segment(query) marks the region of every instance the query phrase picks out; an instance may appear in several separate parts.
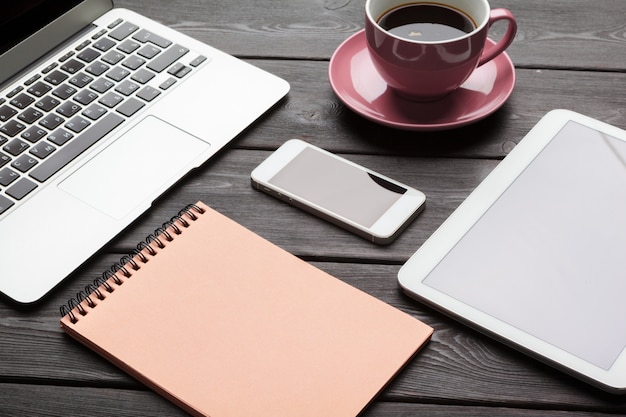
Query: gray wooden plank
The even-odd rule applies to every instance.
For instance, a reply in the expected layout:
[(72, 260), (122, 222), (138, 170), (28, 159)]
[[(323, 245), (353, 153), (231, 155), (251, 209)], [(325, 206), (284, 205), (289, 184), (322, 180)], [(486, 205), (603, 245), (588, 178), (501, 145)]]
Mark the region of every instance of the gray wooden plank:
[[(182, 410), (151, 392), (147, 391), (84, 387), (23, 385), (19, 384), (0, 384), (0, 414), (4, 417), (36, 416), (40, 417), (65, 415), (70, 416), (118, 417), (187, 416)], [(515, 408), (511, 407), (489, 407), (478, 405), (454, 405), (376, 402), (367, 407), (360, 416), (365, 417), (427, 416), (464, 417), (501, 416), (524, 417), (571, 417), (594, 416), (599, 417), (611, 415), (609, 410), (605, 412), (586, 412)], [(31, 399), (37, 398), (36, 402)]]
[(270, 153), (266, 151), (240, 150), (229, 150), (211, 162), (205, 170), (200, 171), (162, 198), (154, 209), (113, 243), (113, 249), (117, 251), (129, 250), (145, 237), (146, 230), (154, 230), (173, 215), (185, 204), (201, 200), (282, 247), (300, 256), (319, 259), (367, 259), (373, 261), (400, 263), (405, 261), (499, 162), (490, 160), (410, 158), (392, 156), (388, 157), (377, 157), (365, 155), (344, 155), (355, 162), (423, 191), (428, 196), (425, 210), (403, 233), (395, 242), (387, 246), (376, 245), (333, 225), (252, 188), (250, 184), (250, 172)]
[(9, 417), (38, 416), (36, 417), (83, 416), (147, 417), (160, 416), (189, 416), (184, 411), (150, 391), (146, 391), (104, 388), (17, 384), (0, 383), (0, 416)]
[[(473, 331), (402, 295), (396, 284), (397, 265), (388, 265), (314, 262), (315, 265), (342, 280), (433, 326), (436, 330), (434, 337), (381, 394), (380, 400), (403, 402), (437, 402), (451, 404), (478, 404), (500, 407), (544, 408), (570, 410), (579, 408), (594, 411), (612, 410), (626, 414), (626, 398), (611, 396), (563, 374)], [(18, 311), (0, 303), (0, 383), (50, 384), (131, 389), (143, 389), (142, 385), (85, 347), (62, 333), (58, 324), (58, 307), (119, 259), (120, 254), (104, 254), (81, 270), (59, 288), (38, 308), (32, 311)], [(184, 277), (175, 277), (172, 285), (184, 285)], [(6, 406), (17, 406), (22, 403), (17, 397)]]
[[(234, 55), (252, 57), (264, 56), (285, 58), (328, 59), (337, 46), (351, 34), (363, 28), (363, 1), (337, 0), (291, 0), (286, 7), (271, 0), (243, 0), (217, 3), (209, 0), (155, 2), (148, 0), (116, 0), (116, 6), (137, 10)], [(626, 24), (623, 17), (626, 13), (626, 3), (620, 0), (605, 0), (598, 2), (579, 0), (560, 0), (547, 2), (542, 0), (491, 0), (491, 7), (507, 7), (517, 18), (519, 27), (515, 42), (508, 50), (516, 65), (535, 68), (566, 68), (614, 70), (626, 70), (626, 57), (624, 53)], [(490, 34), (496, 38), (505, 30), (496, 24)]]
[(510, 98), (501, 109), (478, 123), (462, 128), (437, 132), (403, 131), (382, 126), (367, 120), (345, 107), (333, 92), (328, 79), (328, 62), (251, 61), (259, 66), (283, 77), (291, 83), (291, 90), (287, 98), (251, 129), (233, 143), (231, 147), (274, 149), (290, 137), (298, 137), (334, 152), (413, 156), (429, 156), (502, 159), (513, 148), (545, 113), (556, 108), (565, 108), (585, 114), (626, 130), (626, 95), (622, 94), (621, 86), (626, 85), (626, 73), (606, 73), (574, 71), (516, 69), (517, 82)]

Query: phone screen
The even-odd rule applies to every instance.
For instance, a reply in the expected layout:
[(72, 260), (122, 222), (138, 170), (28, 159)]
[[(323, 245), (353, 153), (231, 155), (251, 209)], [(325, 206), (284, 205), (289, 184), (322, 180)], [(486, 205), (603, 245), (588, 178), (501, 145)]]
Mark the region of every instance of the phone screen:
[(367, 228), (371, 227), (407, 190), (380, 177), (307, 146), (270, 179), (269, 183), (287, 192)]

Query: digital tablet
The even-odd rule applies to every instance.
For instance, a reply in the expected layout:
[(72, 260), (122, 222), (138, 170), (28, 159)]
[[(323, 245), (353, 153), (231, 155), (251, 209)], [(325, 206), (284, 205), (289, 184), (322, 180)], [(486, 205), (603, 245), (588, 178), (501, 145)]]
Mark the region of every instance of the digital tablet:
[(409, 295), (485, 333), (605, 390), (623, 394), (626, 388), (626, 131), (567, 110), (555, 110), (546, 115), (402, 267), (398, 277), (401, 288)]

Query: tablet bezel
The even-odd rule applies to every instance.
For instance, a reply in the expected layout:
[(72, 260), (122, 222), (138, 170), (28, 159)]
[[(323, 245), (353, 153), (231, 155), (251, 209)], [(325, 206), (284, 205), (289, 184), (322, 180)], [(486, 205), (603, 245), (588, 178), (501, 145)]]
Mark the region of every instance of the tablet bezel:
[(570, 120), (612, 136), (626, 142), (626, 132), (613, 126), (568, 110), (553, 110), (544, 116), (524, 138), (433, 234), (402, 267), (398, 275), (399, 285), (406, 294), (439, 310), (502, 342), (609, 392), (622, 394), (626, 394), (626, 349), (624, 349), (608, 371), (565, 351), (458, 300), (424, 283), (424, 281), (446, 255), (480, 219), (484, 214), (552, 140)]

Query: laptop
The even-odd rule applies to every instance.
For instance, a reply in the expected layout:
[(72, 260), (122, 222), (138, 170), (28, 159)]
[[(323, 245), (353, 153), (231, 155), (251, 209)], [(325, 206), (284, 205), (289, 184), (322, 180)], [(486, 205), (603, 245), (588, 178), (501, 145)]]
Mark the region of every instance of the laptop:
[(286, 81), (129, 10), (114, 9), (111, 0), (19, 0), (4, 5), (0, 23), (0, 139), (0, 293), (19, 304), (32, 304), (39, 300), (151, 206), (152, 202), (190, 171), (204, 163), (287, 94), (289, 86)]

